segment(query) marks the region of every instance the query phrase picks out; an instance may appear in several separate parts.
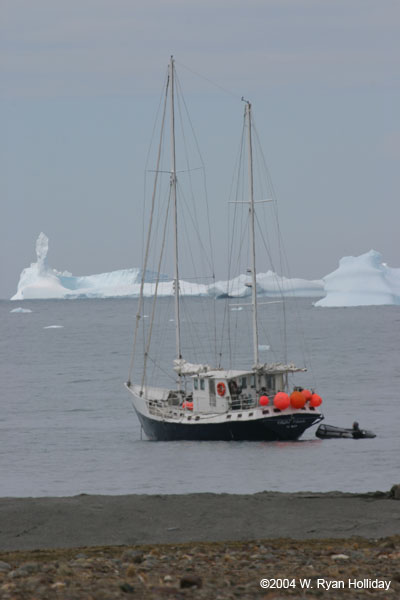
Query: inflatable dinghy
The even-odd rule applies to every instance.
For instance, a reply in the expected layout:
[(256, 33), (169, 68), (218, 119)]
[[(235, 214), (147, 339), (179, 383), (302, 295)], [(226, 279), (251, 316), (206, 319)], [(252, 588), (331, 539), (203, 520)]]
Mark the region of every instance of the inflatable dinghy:
[(348, 428), (348, 429), (325, 424), (321, 424), (318, 428), (316, 432), (316, 436), (321, 439), (349, 438), (354, 439), (370, 438), (374, 438), (377, 436), (372, 432), (367, 430), (359, 429)]

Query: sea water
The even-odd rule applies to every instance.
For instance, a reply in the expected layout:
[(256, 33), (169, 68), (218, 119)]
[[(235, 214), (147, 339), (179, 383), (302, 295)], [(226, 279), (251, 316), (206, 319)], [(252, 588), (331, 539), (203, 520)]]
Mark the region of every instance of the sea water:
[[(295, 308), (295, 317), (288, 321), (286, 336), (289, 346), (295, 337), (302, 337), (304, 353), (313, 370), (299, 377), (299, 382), (315, 386), (322, 397), (325, 423), (348, 427), (357, 419), (361, 428), (372, 429), (378, 437), (364, 440), (320, 440), (315, 437), (316, 425), (307, 431), (298, 442), (153, 442), (145, 438), (131, 404), (131, 397), (123, 386), (128, 374), (137, 300), (27, 301), (20, 303), (1, 301), (0, 369), (1, 374), (0, 425), (0, 496), (59, 496), (81, 494), (169, 494), (199, 492), (251, 493), (266, 490), (290, 492), (338, 490), (352, 492), (386, 490), (399, 481), (400, 421), (399, 397), (400, 379), (399, 349), (400, 341), (400, 307), (314, 308), (311, 299), (291, 300), (289, 308)], [(223, 301), (206, 299), (208, 312), (216, 308), (217, 328), (227, 316)], [(262, 333), (260, 341), (262, 359), (269, 362), (268, 340)], [(163, 354), (165, 365), (172, 364), (175, 352), (172, 345)], [(241, 339), (240, 320), (246, 311), (235, 308), (235, 325)], [(192, 298), (185, 303), (196, 315), (198, 299)], [(235, 342), (233, 351), (248, 355), (250, 350)], [(174, 340), (173, 307), (167, 320)], [(268, 312), (261, 314), (262, 330), (268, 326)], [(33, 312), (10, 312), (19, 305)], [(209, 333), (198, 341), (207, 346)], [(295, 361), (303, 357), (295, 351)], [(270, 306), (265, 311), (277, 310)]]

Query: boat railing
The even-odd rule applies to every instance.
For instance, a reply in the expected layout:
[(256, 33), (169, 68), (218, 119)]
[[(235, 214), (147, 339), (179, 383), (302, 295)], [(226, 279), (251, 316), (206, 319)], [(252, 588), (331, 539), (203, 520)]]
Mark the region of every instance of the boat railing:
[(163, 416), (165, 412), (163, 405), (156, 401), (148, 401), (148, 409), (150, 414), (157, 416)]
[(244, 410), (257, 407), (257, 400), (250, 394), (241, 394), (236, 397), (232, 397), (230, 401), (230, 409), (235, 411), (236, 410)]

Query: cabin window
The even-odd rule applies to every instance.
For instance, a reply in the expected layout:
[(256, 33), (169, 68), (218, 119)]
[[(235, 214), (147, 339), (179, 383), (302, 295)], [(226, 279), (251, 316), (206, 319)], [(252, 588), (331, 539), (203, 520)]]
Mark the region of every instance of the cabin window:
[(198, 390), (198, 378), (194, 378), (194, 389), (197, 390)]
[(253, 388), (255, 388), (255, 375), (252, 375), (250, 379), (250, 386)]
[(273, 390), (275, 389), (275, 380), (274, 376), (266, 376), (266, 380), (267, 388)]
[(205, 390), (205, 380), (201, 378), (200, 381), (200, 388), (201, 390)]
[(246, 377), (242, 377), (241, 380), (241, 387), (242, 389), (246, 389), (247, 387), (247, 379)]

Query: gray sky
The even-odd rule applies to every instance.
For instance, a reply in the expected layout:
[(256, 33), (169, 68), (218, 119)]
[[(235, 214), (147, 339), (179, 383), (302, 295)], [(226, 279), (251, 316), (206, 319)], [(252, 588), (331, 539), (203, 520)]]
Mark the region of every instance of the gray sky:
[[(174, 54), (207, 169), (208, 190), (215, 222), (223, 223), (242, 119), (241, 95), (252, 100), (255, 116), (279, 202), (282, 228), (292, 276), (318, 278), (335, 269), (339, 258), (377, 249), (391, 266), (400, 266), (399, 203), (400, 181), (400, 7), (398, 0), (201, 0), (2, 0), (0, 6), (1, 28), (1, 136), (0, 298), (8, 298), (15, 292), (21, 270), (35, 260), (34, 245), (40, 230), (50, 237), (49, 264), (55, 268), (82, 275), (135, 266), (140, 264), (141, 214), (145, 161), (169, 55)], [(227, 93), (180, 66), (187, 66), (232, 93)], [(223, 260), (217, 267), (217, 277), (225, 277)], [(222, 256), (225, 244), (217, 254)]]

